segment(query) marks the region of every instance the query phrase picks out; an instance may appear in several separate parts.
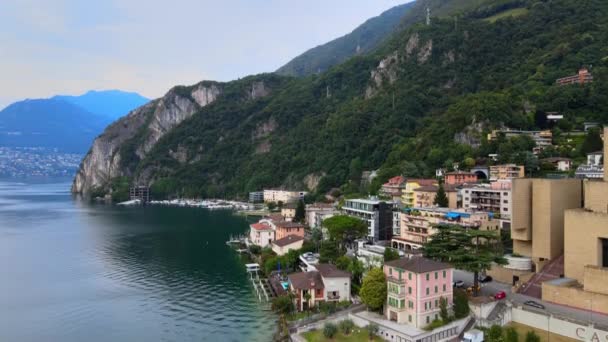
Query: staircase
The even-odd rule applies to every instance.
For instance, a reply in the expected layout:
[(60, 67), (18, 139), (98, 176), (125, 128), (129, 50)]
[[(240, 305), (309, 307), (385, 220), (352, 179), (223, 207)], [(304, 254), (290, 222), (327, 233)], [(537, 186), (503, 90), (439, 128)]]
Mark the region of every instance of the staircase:
[(564, 274), (564, 257), (563, 255), (552, 260), (548, 263), (538, 272), (525, 284), (519, 289), (519, 293), (530, 296), (535, 297), (540, 299), (542, 295), (542, 284), (543, 282), (559, 278), (561, 274)]

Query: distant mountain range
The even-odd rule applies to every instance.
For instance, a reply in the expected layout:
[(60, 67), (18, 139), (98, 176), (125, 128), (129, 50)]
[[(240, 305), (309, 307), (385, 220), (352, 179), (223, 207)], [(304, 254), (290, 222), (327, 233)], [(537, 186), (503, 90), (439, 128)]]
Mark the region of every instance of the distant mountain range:
[(372, 18), (363, 23), (350, 33), (346, 35), (311, 49), (296, 57), (285, 65), (278, 69), (275, 73), (288, 76), (303, 76), (320, 73), (324, 72), (331, 67), (339, 64), (356, 55), (365, 54), (371, 52), (382, 42), (393, 33), (396, 28), (398, 27), (404, 16), (415, 2), (408, 3), (396, 6), (384, 12), (380, 15)]
[(137, 94), (124, 92), (116, 90), (108, 91), (91, 91), (79, 96), (57, 96), (47, 99), (29, 99), (13, 103), (0, 112), (0, 147), (35, 147), (56, 148), (63, 152), (80, 153), (85, 153), (90, 146), (94, 138), (101, 133), (108, 124), (149, 100)]

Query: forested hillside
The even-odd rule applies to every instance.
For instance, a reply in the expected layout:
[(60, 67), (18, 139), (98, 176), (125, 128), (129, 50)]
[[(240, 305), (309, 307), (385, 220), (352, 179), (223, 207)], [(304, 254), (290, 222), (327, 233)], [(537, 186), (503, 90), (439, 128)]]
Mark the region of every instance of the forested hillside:
[(370, 19), (345, 36), (335, 39), (329, 42), (311, 49), (298, 56), (276, 71), (277, 74), (288, 76), (304, 76), (321, 73), (327, 70), (331, 67), (339, 64), (356, 55), (365, 54), (372, 51), (388, 37), (394, 32), (413, 3), (412, 2), (396, 6), (384, 12), (378, 16)]
[[(586, 120), (608, 122), (608, 2), (601, 0), (505, 1), (487, 2), (464, 11), (461, 5), (458, 18), (444, 14), (442, 18), (433, 17), (431, 26), (417, 23), (396, 34), (371, 55), (354, 57), (322, 74), (296, 79), (271, 74), (254, 76), (233, 82), (214, 84), (218, 91), (214, 101), (201, 106), (152, 145), (146, 145), (150, 122), (142, 119), (137, 133), (106, 158), (120, 157), (120, 168), (107, 170), (98, 167), (100, 155), (86, 159), (78, 182), (89, 186), (76, 187), (75, 191), (108, 190), (127, 183), (150, 184), (156, 196), (216, 196), (243, 195), (247, 192), (273, 186), (306, 187), (321, 194), (333, 187), (342, 187), (344, 191), (355, 191), (362, 170), (380, 169), (380, 180), (392, 175), (433, 176), (435, 169), (451, 161), (476, 160), (500, 149), (502, 161), (518, 161), (528, 156), (519, 152), (526, 141), (504, 141), (488, 145), (482, 137), (494, 128), (505, 126), (526, 129), (538, 127), (537, 112), (558, 111), (566, 116), (559, 126), (565, 130), (578, 127)], [(594, 77), (592, 85), (559, 87), (554, 83), (557, 78), (577, 73), (580, 66), (590, 66)], [(176, 88), (160, 101), (175, 101), (176, 94), (190, 103), (201, 85)], [(89, 169), (97, 169), (106, 176), (90, 181)], [(261, 83), (264, 91), (251, 96)]]

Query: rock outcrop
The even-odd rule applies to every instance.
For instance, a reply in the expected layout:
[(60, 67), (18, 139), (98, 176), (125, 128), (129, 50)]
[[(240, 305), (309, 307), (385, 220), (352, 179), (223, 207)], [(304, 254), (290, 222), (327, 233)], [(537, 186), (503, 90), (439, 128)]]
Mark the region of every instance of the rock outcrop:
[[(221, 95), (221, 90), (216, 84), (208, 85), (203, 83), (196, 86), (187, 94), (174, 88), (161, 98), (153, 101), (133, 111), (123, 118), (110, 125), (94, 142), (90, 150), (83, 160), (72, 185), (72, 192), (85, 194), (98, 187), (105, 187), (112, 178), (128, 175), (129, 171), (123, 167), (121, 150), (126, 143), (140, 135), (144, 136), (143, 142), (136, 147), (135, 153), (141, 160), (166, 133), (190, 117), (200, 109), (214, 102)], [(185, 162), (184, 151), (177, 151), (176, 158), (181, 162)]]

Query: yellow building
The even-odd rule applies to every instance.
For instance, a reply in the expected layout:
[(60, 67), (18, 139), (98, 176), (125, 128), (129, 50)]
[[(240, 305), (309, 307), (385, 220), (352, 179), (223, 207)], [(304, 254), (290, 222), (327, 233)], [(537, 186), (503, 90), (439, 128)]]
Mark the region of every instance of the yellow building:
[(403, 191), (402, 198), (402, 204), (406, 207), (411, 207), (415, 206), (415, 190), (423, 186), (438, 185), (437, 179), (407, 179), (405, 187)]
[[(435, 206), (434, 202), (439, 187), (436, 185), (430, 185), (426, 186), (422, 186), (418, 188), (414, 189), (414, 207), (430, 207)], [(448, 208), (453, 209), (457, 209), (457, 200), (458, 194), (456, 188), (453, 186), (445, 185), (444, 190), (448, 199)]]
[(518, 178), (525, 178), (525, 170), (524, 166), (520, 165), (510, 164), (504, 164), (502, 165), (493, 165), (489, 167), (490, 176), (489, 179), (494, 181), (495, 180), (502, 180)]

